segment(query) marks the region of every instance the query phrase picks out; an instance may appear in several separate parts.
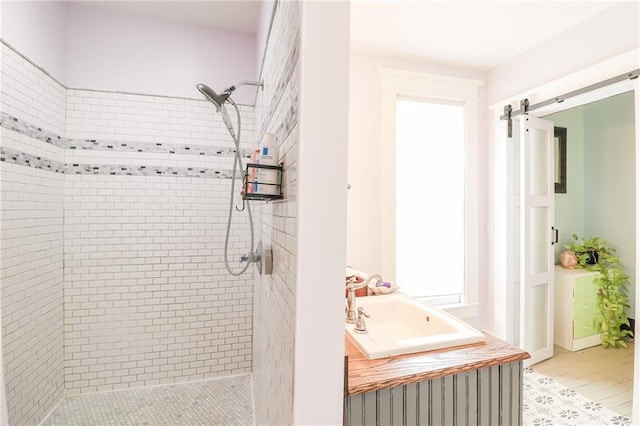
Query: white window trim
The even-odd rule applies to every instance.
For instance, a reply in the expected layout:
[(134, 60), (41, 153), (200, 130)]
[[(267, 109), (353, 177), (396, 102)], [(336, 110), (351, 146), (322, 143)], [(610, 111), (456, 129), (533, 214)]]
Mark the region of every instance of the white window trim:
[[(384, 68), (380, 68), (382, 108), (381, 123), (382, 132), (381, 155), (382, 184), (381, 193), (381, 272), (382, 276), (396, 278), (395, 210), (395, 137), (396, 100), (400, 97), (460, 103), (465, 105), (465, 127), (467, 160), (466, 197), (467, 230), (466, 235), (465, 298), (464, 303), (440, 307), (461, 318), (472, 318), (478, 316), (479, 308), (479, 230), (478, 170), (479, 122), (479, 87), (485, 83), (482, 81)], [(425, 268), (425, 278), (429, 275)]]

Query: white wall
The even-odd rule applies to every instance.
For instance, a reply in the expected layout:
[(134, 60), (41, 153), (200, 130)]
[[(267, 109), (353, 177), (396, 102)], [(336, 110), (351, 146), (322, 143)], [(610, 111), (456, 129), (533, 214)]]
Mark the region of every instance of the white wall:
[(523, 53), (509, 61), (489, 71), (490, 84), (487, 89), (487, 104), (491, 105), (504, 99), (580, 70), (594, 64), (638, 47), (640, 36), (640, 2), (620, 2), (587, 20)]
[(67, 6), (65, 2), (4, 1), (3, 1), (0, 4), (1, 19), (2, 23), (0, 37), (40, 66), (61, 82), (65, 82), (66, 76)]
[(298, 425), (340, 425), (343, 419), (344, 361), (344, 280), (346, 217), (347, 155), (349, 112), (347, 95), (349, 88), (349, 52), (350, 6), (348, 2), (302, 2), (300, 60), (300, 128), (298, 210), (297, 281), (293, 424)]
[(349, 110), (348, 181), (350, 185), (348, 193), (347, 224), (347, 245), (346, 264), (357, 269), (373, 273), (381, 270), (381, 184), (379, 171), (381, 162), (381, 110), (382, 106), (381, 95), (381, 83), (377, 70), (379, 59), (370, 55), (352, 52), (350, 67)]

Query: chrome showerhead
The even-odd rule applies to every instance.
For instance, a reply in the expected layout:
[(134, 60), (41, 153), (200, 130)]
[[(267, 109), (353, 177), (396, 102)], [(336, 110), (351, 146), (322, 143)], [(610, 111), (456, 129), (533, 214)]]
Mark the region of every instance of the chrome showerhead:
[(218, 94), (205, 84), (197, 84), (196, 86), (198, 90), (202, 93), (207, 100), (214, 104), (216, 111), (220, 113), (225, 124), (227, 128), (231, 135), (235, 138), (235, 132), (230, 118), (224, 104), (228, 102), (234, 105), (236, 104), (233, 101), (229, 96), (233, 90), (226, 89), (222, 94)]
[(207, 100), (211, 102), (215, 105), (217, 111), (221, 111), (220, 110), (224, 104), (228, 99), (232, 91), (226, 91), (220, 94), (218, 94), (205, 84), (197, 84), (196, 86), (198, 90), (202, 93)]
[(229, 97), (236, 89), (238, 87), (246, 85), (256, 86), (262, 88), (263, 84), (262, 82), (248, 81), (242, 81), (227, 88), (221, 93), (219, 94), (212, 90), (209, 86), (200, 83), (196, 85), (197, 89), (204, 95), (204, 97), (215, 105), (218, 112), (226, 102), (234, 103)]
[(212, 90), (209, 86), (200, 83), (196, 85), (197, 89), (202, 93), (207, 100), (214, 104), (216, 111), (220, 113), (225, 124), (233, 138), (235, 138), (235, 133), (228, 113), (225, 107), (225, 103), (229, 103), (237, 109), (236, 104), (230, 96), (236, 89), (238, 87), (245, 85), (249, 85), (263, 87), (262, 82), (246, 81), (241, 82), (229, 87), (219, 94)]

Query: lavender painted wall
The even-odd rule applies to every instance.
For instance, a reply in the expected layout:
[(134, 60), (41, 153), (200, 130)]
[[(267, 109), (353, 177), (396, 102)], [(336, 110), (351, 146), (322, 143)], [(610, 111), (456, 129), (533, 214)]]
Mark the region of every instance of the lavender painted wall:
[[(26, 1), (22, 2), (2, 2), (2, 38), (9, 44), (15, 47), (68, 87), (194, 98), (201, 99), (194, 85), (200, 82), (210, 85), (216, 91), (243, 80), (256, 80), (257, 74), (256, 35), (248, 34), (151, 18), (104, 9), (93, 3), (43, 2)], [(235, 92), (234, 98), (238, 103), (254, 105), (255, 101), (255, 87), (242, 87)]]
[[(174, 96), (199, 97), (195, 84), (202, 81), (216, 90), (224, 88), (241, 80), (251, 80), (256, 78), (255, 51), (255, 36), (193, 25), (188, 25), (105, 10), (90, 4), (76, 4), (69, 5), (68, 52), (68, 86), (75, 87), (124, 91)], [(254, 104), (255, 90), (242, 88), (237, 91), (233, 98), (239, 103)]]
[(64, 81), (66, 77), (66, 66), (67, 4), (62, 2), (1, 1), (0, 6), (1, 25), (0, 30), (0, 37), (13, 46), (19, 46), (21, 53), (25, 55), (45, 69), (59, 80)]

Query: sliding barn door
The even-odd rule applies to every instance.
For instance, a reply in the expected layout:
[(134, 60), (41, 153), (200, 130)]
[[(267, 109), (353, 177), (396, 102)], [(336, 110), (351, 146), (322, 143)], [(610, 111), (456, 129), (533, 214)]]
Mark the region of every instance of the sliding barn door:
[(518, 216), (519, 274), (519, 346), (531, 354), (531, 358), (524, 365), (531, 365), (553, 356), (553, 317), (554, 253), (555, 233), (553, 229), (554, 213), (554, 145), (553, 122), (524, 114), (519, 120), (518, 144), (519, 200)]

